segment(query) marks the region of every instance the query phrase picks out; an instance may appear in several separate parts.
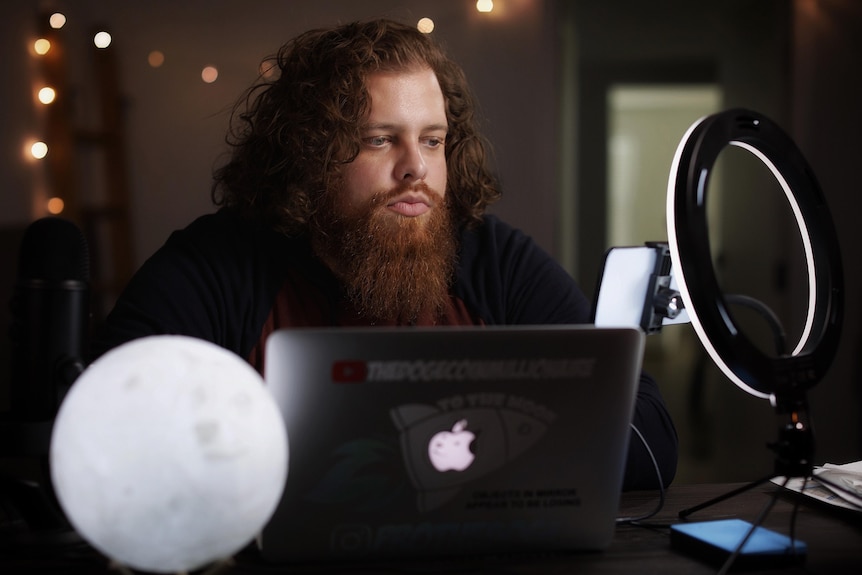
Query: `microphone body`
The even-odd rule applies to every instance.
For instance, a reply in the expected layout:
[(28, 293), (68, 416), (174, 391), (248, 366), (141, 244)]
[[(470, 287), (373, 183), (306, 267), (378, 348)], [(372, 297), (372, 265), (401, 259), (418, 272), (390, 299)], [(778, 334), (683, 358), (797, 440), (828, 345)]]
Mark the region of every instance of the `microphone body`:
[(26, 229), (21, 245), (17, 278), (11, 303), (12, 377), (10, 395), (11, 416), (16, 420), (32, 422), (53, 420), (64, 396), (85, 366), (89, 343), (90, 319), (89, 259), (86, 241), (80, 230), (70, 221), (53, 217), (36, 220)]

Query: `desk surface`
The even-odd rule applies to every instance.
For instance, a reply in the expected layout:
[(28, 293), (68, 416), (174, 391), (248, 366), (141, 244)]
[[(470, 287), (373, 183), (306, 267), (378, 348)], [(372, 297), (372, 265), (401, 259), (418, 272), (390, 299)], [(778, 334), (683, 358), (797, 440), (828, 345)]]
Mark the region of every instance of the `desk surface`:
[[(604, 552), (587, 554), (499, 557), (481, 559), (426, 561), (404, 564), (369, 565), (349, 567), (330, 565), (279, 567), (263, 565), (251, 557), (238, 556), (231, 565), (217, 570), (218, 575), (246, 575), (284, 573), (497, 573), (504, 572), (514, 574), (614, 573), (711, 574), (719, 568), (671, 550), (668, 525), (679, 522), (678, 512), (738, 488), (740, 484), (702, 484), (698, 485), (674, 485), (668, 491), (663, 509), (648, 522), (654, 527), (618, 525), (611, 546)], [(831, 509), (812, 501), (802, 501), (796, 515), (796, 537), (809, 544), (806, 564), (787, 568), (762, 570), (757, 573), (803, 573), (807, 574), (857, 572), (862, 568), (862, 514)], [(73, 554), (57, 556), (48, 548), (36, 553), (35, 547), (26, 557), (0, 557), (0, 573), (116, 573), (104, 559), (78, 545)], [(767, 482), (693, 514), (688, 520), (697, 521), (725, 518), (738, 518), (754, 522), (777, 488)], [(764, 526), (788, 535), (797, 495), (782, 493), (763, 522)], [(631, 492), (623, 494), (620, 516), (639, 516), (653, 509), (658, 501), (657, 492)]]

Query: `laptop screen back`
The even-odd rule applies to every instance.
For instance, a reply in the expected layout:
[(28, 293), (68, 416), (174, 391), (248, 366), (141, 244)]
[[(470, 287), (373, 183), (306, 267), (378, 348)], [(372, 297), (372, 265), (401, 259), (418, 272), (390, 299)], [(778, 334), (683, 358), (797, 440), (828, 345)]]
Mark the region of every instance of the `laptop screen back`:
[(641, 365), (644, 335), (637, 329), (584, 326), (533, 327), (299, 329), (276, 331), (267, 342), (265, 379), (284, 416), (289, 440), (289, 472), (282, 501), (262, 534), (262, 555), (274, 561), (430, 556), (536, 550), (593, 550), (605, 548), (611, 540), (620, 496), (632, 414)]

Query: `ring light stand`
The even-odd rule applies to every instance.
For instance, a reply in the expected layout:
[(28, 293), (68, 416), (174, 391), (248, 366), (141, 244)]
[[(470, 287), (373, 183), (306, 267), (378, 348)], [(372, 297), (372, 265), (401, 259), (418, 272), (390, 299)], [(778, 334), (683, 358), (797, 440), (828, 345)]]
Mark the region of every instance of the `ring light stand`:
[[(838, 347), (843, 309), (843, 278), (838, 241), (827, 206), (812, 171), (791, 139), (770, 120), (753, 111), (734, 109), (703, 118), (690, 127), (679, 144), (671, 166), (667, 197), (667, 222), (670, 254), (679, 290), (692, 324), (703, 347), (722, 372), (741, 389), (757, 397), (768, 399), (778, 414), (789, 414), (789, 421), (780, 429), (778, 441), (769, 446), (776, 454), (774, 474), (698, 506), (680, 512), (680, 518), (765, 482), (774, 476), (809, 477), (813, 471), (814, 436), (805, 419), (807, 412), (806, 391), (819, 382), (828, 369)], [(806, 319), (802, 334), (792, 352), (774, 357), (764, 354), (742, 333), (720, 289), (712, 266), (706, 212), (707, 189), (714, 164), (720, 152), (729, 145), (744, 149), (764, 163), (779, 183), (794, 214), (804, 247), (809, 291)]]

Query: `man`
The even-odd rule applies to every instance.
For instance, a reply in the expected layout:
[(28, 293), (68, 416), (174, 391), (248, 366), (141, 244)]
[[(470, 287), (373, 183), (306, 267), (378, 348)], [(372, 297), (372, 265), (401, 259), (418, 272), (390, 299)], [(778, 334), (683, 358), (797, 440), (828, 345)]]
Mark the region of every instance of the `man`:
[[(500, 194), (486, 162), (486, 145), (475, 126), (473, 101), (463, 73), (426, 34), (391, 21), (380, 20), (306, 32), (283, 46), (275, 58), (275, 75), (249, 90), (236, 109), (231, 160), (216, 172), (212, 196), (220, 211), (202, 217), (174, 235), (137, 273), (108, 317), (96, 353), (134, 338), (162, 332), (202, 337), (234, 351), (262, 372), (266, 336), (281, 327), (371, 325), (465, 325), (585, 323), (590, 305), (571, 277), (529, 238), (484, 211)], [(656, 455), (665, 484), (674, 477), (677, 455), (677, 436), (655, 382), (642, 376), (634, 422)], [(657, 486), (656, 475), (649, 453), (634, 439), (624, 482), (627, 488)]]

